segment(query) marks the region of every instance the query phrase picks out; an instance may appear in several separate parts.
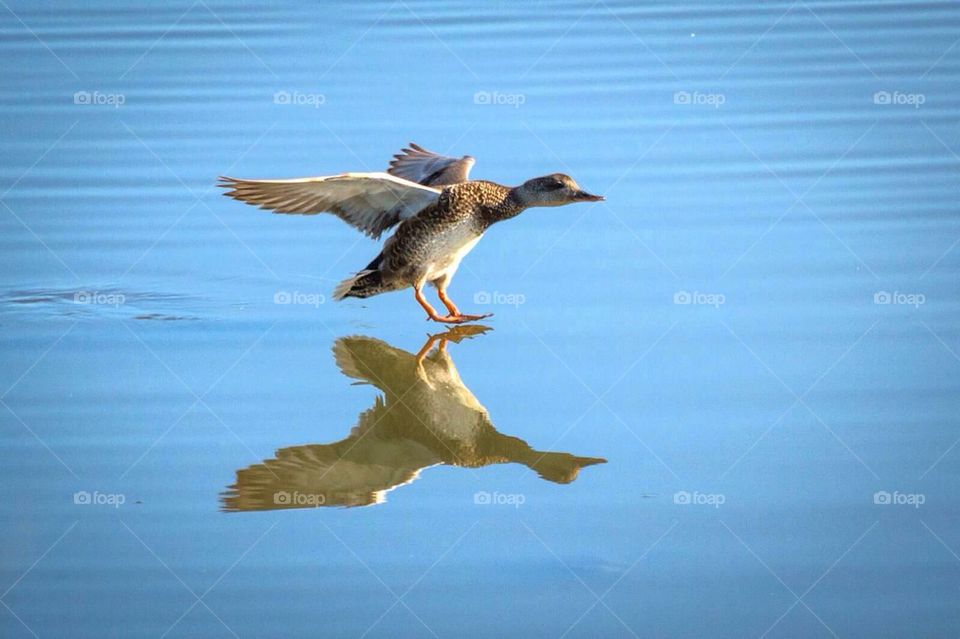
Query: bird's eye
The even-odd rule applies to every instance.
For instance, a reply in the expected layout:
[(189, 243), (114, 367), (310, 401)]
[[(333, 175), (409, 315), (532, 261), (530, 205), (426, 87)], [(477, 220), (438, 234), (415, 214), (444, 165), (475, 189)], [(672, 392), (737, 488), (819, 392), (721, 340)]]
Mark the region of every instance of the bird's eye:
[(556, 190), (564, 187), (565, 185), (561, 182), (557, 180), (552, 180), (546, 183), (545, 188), (549, 190)]

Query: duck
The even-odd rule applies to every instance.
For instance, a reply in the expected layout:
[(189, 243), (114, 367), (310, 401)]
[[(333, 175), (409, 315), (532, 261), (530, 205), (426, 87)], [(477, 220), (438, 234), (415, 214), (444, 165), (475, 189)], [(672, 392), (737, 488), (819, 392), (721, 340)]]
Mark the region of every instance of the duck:
[[(431, 335), (416, 354), (376, 338), (360, 335), (342, 336), (333, 343), (333, 357), (342, 374), (355, 383), (371, 385), (379, 391), (371, 407), (361, 412), (348, 435), (333, 443), (292, 445), (277, 450), (273, 457), (236, 471), (236, 481), (221, 494), (221, 509), (228, 512), (324, 507), (351, 507), (372, 506), (386, 502), (387, 493), (416, 481), (424, 470), (440, 465), (475, 469), (495, 464), (515, 463), (526, 467), (548, 482), (563, 485), (574, 482), (583, 468), (608, 462), (605, 458), (574, 455), (566, 452), (537, 450), (521, 438), (498, 432), (489, 413), (460, 376), (448, 346), (481, 336), (491, 328), (479, 324), (455, 325), (439, 335)], [(438, 479), (449, 475), (435, 474)]]
[[(448, 157), (412, 143), (393, 156), (386, 172), (356, 172), (327, 176), (286, 179), (246, 179), (221, 176), (218, 183), (228, 197), (277, 213), (308, 215), (331, 213), (375, 240), (388, 230), (397, 227), (368, 265), (343, 281), (334, 289), (332, 299), (361, 298), (412, 288), (417, 302), (431, 321), (456, 324), (483, 319), (493, 314), (464, 314), (448, 295), (448, 288), (460, 264), (492, 225), (515, 217), (530, 207), (560, 207), (568, 204), (603, 201), (605, 197), (584, 191), (572, 177), (559, 172), (537, 177), (512, 187), (485, 180), (471, 180), (469, 174), (476, 161), (472, 156)], [(448, 313), (441, 315), (422, 293), (429, 283)]]

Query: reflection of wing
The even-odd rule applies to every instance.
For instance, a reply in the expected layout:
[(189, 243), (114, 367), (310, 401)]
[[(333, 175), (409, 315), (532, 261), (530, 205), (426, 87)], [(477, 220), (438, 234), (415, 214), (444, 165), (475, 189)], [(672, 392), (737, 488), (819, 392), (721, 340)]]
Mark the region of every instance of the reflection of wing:
[(383, 502), (387, 491), (416, 479), (421, 469), (440, 462), (426, 447), (410, 439), (384, 437), (378, 432), (367, 432), (384, 418), (385, 408), (382, 399), (378, 397), (373, 407), (361, 414), (358, 425), (346, 439), (331, 444), (295, 446), (278, 450), (274, 458), (238, 471), (237, 480), (222, 497), (224, 511), (265, 510), (327, 506), (364, 506)]
[(383, 231), (403, 220), (410, 218), (438, 199), (440, 190), (385, 173), (348, 173), (340, 175), (281, 180), (252, 180), (222, 177), (219, 186), (231, 189), (225, 195), (278, 213), (303, 214), (333, 213), (368, 236), (378, 238)]
[(475, 159), (469, 155), (458, 159), (441, 155), (427, 150), (414, 143), (410, 143), (409, 147), (396, 154), (390, 164), (389, 173), (408, 180), (429, 186), (441, 186), (466, 182), (471, 168), (475, 163)]

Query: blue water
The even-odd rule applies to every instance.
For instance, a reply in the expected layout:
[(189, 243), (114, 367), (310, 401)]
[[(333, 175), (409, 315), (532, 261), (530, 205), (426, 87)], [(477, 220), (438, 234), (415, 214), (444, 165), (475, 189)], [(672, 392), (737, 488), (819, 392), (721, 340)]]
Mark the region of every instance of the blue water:
[[(960, 427), (960, 219), (957, 198), (960, 163), (960, 7), (954, 2), (510, 2), (228, 3), (14, 2), (1, 7), (0, 330), (0, 447), (0, 633), (5, 637), (482, 637), (947, 637), (960, 629)], [(374, 256), (379, 248), (334, 217), (273, 216), (219, 196), (216, 176), (285, 177), (379, 170), (410, 140), (440, 152), (477, 157), (474, 176), (511, 184), (553, 171), (564, 171), (607, 202), (530, 211), (493, 229), (463, 263), (450, 292), (465, 312), (495, 312), (481, 330), (434, 339), (409, 291), (339, 304), (328, 300), (333, 286)]]

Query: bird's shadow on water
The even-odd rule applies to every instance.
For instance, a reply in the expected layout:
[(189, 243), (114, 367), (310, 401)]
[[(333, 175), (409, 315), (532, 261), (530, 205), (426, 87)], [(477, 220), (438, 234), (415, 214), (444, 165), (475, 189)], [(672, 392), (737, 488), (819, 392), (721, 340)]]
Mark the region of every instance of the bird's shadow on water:
[(349, 335), (336, 340), (333, 347), (334, 358), (343, 375), (357, 382), (373, 385), (381, 391), (371, 407), (360, 414), (356, 425), (344, 439), (333, 443), (295, 445), (278, 450), (273, 458), (237, 471), (236, 482), (221, 494), (221, 509), (228, 512), (305, 508), (323, 506), (353, 507), (383, 503), (388, 491), (416, 480), (423, 469), (440, 464), (470, 468), (502, 463), (522, 463), (546, 480), (564, 485), (575, 480), (581, 468), (607, 461), (602, 458), (577, 456), (562, 452), (547, 452), (534, 449), (523, 440), (496, 431), (485, 408), (461, 380), (447, 346), (484, 335), (491, 328), (474, 324), (458, 326), (429, 337), (417, 354), (405, 351), (376, 338)]

